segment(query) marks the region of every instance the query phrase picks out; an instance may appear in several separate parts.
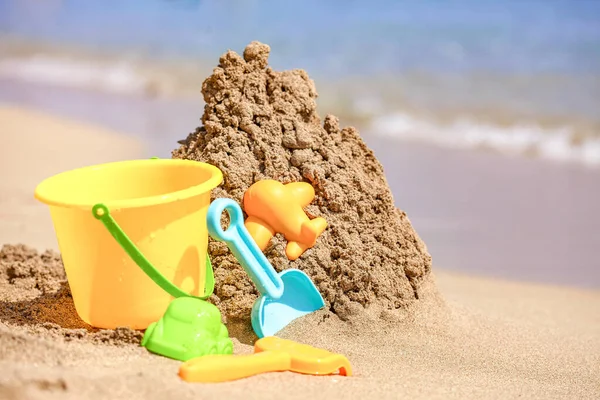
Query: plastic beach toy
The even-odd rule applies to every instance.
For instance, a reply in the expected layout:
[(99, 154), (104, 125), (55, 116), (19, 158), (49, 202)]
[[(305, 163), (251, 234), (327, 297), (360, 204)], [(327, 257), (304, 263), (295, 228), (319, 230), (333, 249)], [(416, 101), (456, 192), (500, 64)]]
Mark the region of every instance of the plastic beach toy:
[(307, 182), (296, 182), (284, 184), (274, 180), (262, 180), (253, 184), (245, 193), (243, 201), (245, 211), (248, 215), (245, 225), (250, 234), (254, 239), (260, 249), (264, 250), (275, 233), (282, 233), (288, 242), (286, 252), (288, 259), (295, 260), (308, 248), (314, 246), (318, 236), (326, 229), (327, 223), (324, 218), (318, 217), (310, 220), (303, 209), (312, 202), (315, 196), (314, 188)]
[[(212, 272), (207, 257), (208, 236), (206, 218), (211, 190), (222, 182), (222, 172), (212, 165), (189, 160), (167, 159), (149, 159), (109, 163), (76, 169), (53, 176), (40, 183), (35, 190), (35, 198), (49, 205), (58, 242), (77, 313), (87, 323), (95, 327), (113, 329), (121, 325), (141, 330), (161, 318), (173, 298), (182, 295), (206, 297), (212, 293)], [(128, 245), (143, 257), (130, 257), (123, 244)], [(142, 258), (149, 262), (137, 265)], [(115, 232), (118, 237), (125, 240), (115, 240)], [(156, 277), (162, 284), (157, 286)]]
[(296, 342), (275, 337), (266, 337), (255, 342), (254, 354), (248, 355), (214, 356), (205, 356), (189, 360), (180, 366), (179, 375), (182, 379), (188, 382), (224, 382), (249, 377), (260, 373), (288, 371), (314, 375), (326, 375), (337, 374), (345, 376), (352, 376), (352, 369), (350, 363), (345, 356)]
[[(324, 300), (312, 281), (305, 273), (297, 269), (288, 269), (278, 274), (258, 247), (244, 226), (242, 210), (236, 202), (230, 199), (221, 198), (212, 202), (208, 210), (207, 217), (208, 232), (214, 239), (226, 242), (228, 246), (256, 286), (261, 295), (253, 305), (251, 318), (253, 329), (258, 337), (270, 336), (275, 334), (295, 319), (324, 307)], [(225, 209), (229, 213), (230, 224), (224, 232), (220, 223), (221, 215)]]
[[(122, 230), (110, 214), (110, 212), (104, 204), (99, 203), (92, 208), (92, 212), (95, 218), (101, 221), (110, 233), (126, 252), (146, 274), (150, 278), (161, 288), (174, 297), (194, 297), (182, 290), (171, 282), (157, 269), (148, 261), (131, 240)], [(204, 295), (198, 298), (204, 300), (211, 296), (214, 289), (214, 275), (209, 257), (207, 252), (206, 257), (206, 276), (204, 288)]]
[(171, 302), (164, 315), (159, 321), (151, 324), (146, 331), (141, 344), (151, 352), (182, 361), (209, 354), (233, 354), (233, 344), (229, 337), (227, 328), (221, 321), (221, 315), (217, 307), (210, 303), (191, 297), (180, 297)]

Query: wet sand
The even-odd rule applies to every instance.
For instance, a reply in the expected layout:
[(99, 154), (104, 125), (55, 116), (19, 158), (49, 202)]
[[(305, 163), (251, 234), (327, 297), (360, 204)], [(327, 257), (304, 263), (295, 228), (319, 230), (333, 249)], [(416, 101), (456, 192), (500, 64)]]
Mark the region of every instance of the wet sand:
[(371, 140), (370, 144), (386, 168), (386, 173), (397, 203), (408, 213), (413, 224), (427, 245), (436, 264), (441, 268), (494, 277), (577, 286), (600, 289), (600, 261), (596, 254), (600, 242), (600, 169), (515, 157), (481, 151), (451, 150), (411, 143), (392, 145), (389, 141)]

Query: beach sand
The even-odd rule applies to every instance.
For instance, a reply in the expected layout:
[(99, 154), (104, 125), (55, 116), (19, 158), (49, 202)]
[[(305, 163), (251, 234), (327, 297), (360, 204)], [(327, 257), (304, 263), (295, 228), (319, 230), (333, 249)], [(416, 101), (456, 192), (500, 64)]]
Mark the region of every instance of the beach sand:
[[(150, 354), (142, 347), (132, 344), (99, 344), (76, 338), (68, 339), (47, 333), (25, 322), (17, 325), (0, 320), (0, 399), (162, 399), (166, 398), (189, 399), (245, 398), (249, 399), (342, 398), (373, 398), (473, 399), (489, 398), (598, 399), (600, 394), (600, 291), (487, 279), (437, 271), (434, 258), (434, 274), (417, 306), (406, 313), (385, 312), (372, 308), (350, 321), (341, 321), (327, 311), (321, 311), (297, 321), (282, 332), (282, 336), (345, 354), (352, 364), (354, 375), (350, 377), (331, 376), (317, 377), (288, 373), (272, 373), (224, 384), (187, 384), (177, 377), (179, 362)], [(93, 163), (139, 157), (145, 150), (140, 143), (114, 132), (25, 109), (2, 107), (0, 114), (0, 243), (24, 243), (41, 250), (57, 247), (47, 207), (33, 199), (34, 186), (45, 177), (60, 171)], [(236, 353), (249, 353), (251, 346), (234, 338)], [(10, 301), (2, 293), (1, 307), (11, 307)]]

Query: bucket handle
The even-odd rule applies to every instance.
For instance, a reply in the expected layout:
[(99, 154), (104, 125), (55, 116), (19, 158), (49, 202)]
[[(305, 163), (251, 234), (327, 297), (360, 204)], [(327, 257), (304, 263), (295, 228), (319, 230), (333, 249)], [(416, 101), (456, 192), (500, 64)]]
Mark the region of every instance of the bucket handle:
[[(118, 224), (111, 215), (107, 206), (101, 203), (99, 203), (93, 206), (92, 211), (94, 218), (99, 219), (117, 242), (137, 265), (142, 269), (145, 274), (170, 295), (176, 298), (181, 297), (196, 297), (185, 292), (171, 282), (153, 266), (150, 262), (140, 251)], [(214, 275), (210, 259), (207, 252), (206, 257), (206, 274), (204, 295), (197, 297), (203, 300), (208, 299), (213, 292), (214, 288)]]

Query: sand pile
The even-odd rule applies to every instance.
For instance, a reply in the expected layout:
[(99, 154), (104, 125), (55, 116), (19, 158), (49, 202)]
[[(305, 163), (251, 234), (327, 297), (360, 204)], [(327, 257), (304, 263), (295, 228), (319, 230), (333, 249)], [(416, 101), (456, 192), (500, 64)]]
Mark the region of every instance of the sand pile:
[[(190, 159), (211, 163), (224, 172), (224, 183), (213, 192), (213, 198), (228, 197), (241, 203), (244, 191), (259, 179), (275, 179), (284, 183), (302, 181), (312, 183), (317, 197), (307, 209), (309, 217), (322, 216), (330, 223), (314, 247), (308, 250), (297, 260), (290, 262), (285, 255), (285, 240), (278, 234), (265, 252), (276, 269), (299, 268), (311, 276), (333, 312), (344, 319), (360, 311), (364, 305), (376, 303), (386, 309), (404, 308), (419, 298), (421, 281), (430, 273), (431, 259), (424, 244), (412, 227), (405, 213), (397, 209), (381, 165), (354, 127), (340, 128), (337, 118), (328, 114), (322, 122), (316, 111), (317, 92), (314, 83), (303, 69), (278, 72), (267, 66), (270, 46), (252, 41), (241, 56), (230, 50), (220, 57), (218, 68), (203, 82), (202, 91), (206, 103), (201, 126), (188, 136), (173, 153), (174, 158)], [(251, 306), (257, 295), (254, 286), (224, 244), (210, 240), (209, 248), (217, 283), (213, 299), (227, 319), (249, 319)]]
[(119, 328), (115, 330), (101, 330), (93, 328), (81, 320), (76, 312), (61, 259), (59, 254), (52, 251), (47, 251), (41, 254), (25, 245), (4, 245), (0, 250), (0, 323), (7, 323), (13, 326), (20, 326), (29, 332), (52, 337), (62, 337), (67, 340), (82, 339), (93, 342), (115, 344), (140, 343), (143, 333), (125, 328)]

